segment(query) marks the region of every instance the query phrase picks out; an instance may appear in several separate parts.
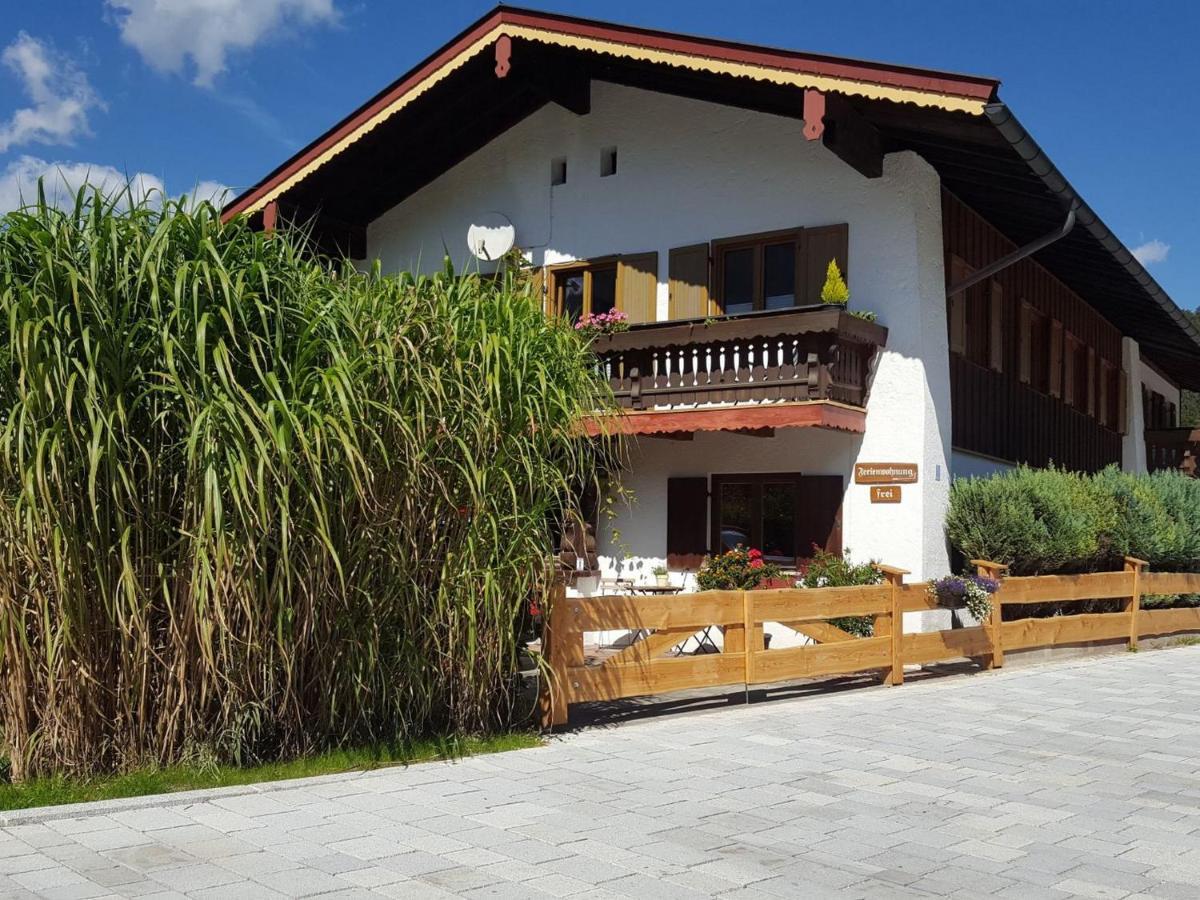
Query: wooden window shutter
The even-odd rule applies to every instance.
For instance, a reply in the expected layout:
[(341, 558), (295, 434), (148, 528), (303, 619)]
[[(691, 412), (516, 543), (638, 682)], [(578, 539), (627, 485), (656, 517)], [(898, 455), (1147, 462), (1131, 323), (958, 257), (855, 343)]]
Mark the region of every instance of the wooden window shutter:
[[(961, 291), (947, 299), (948, 335), (951, 352), (960, 355), (965, 355), (967, 350), (967, 307), (968, 299), (966, 291)], [(975, 271), (960, 257), (952, 254), (950, 262), (949, 284), (959, 283)]]
[(708, 477), (674, 477), (667, 480), (667, 565), (674, 569), (697, 569), (707, 553)]
[(1129, 373), (1122, 369), (1117, 375), (1117, 433), (1124, 434), (1129, 434)]
[(1049, 392), (1052, 396), (1062, 398), (1064, 330), (1062, 323), (1056, 320), (1051, 323), (1049, 354), (1049, 373), (1048, 384)]
[(844, 489), (842, 476), (829, 476), (800, 476), (799, 481), (799, 508), (797, 517), (796, 551), (799, 558), (811, 558), (814, 545), (829, 553), (842, 555), (842, 508)]
[(1031, 305), (1026, 301), (1022, 301), (1020, 312), (1020, 365), (1019, 378), (1022, 384), (1030, 384), (1032, 377), (1032, 358), (1033, 336), (1032, 322), (1033, 318)]
[(669, 319), (705, 318), (710, 315), (709, 266), (709, 245), (705, 243), (670, 249), (669, 254)]
[(1079, 342), (1069, 332), (1064, 334), (1064, 348), (1065, 362), (1063, 376), (1063, 397), (1067, 403), (1077, 407), (1076, 384), (1076, 365), (1079, 349)]
[(1089, 416), (1095, 417), (1097, 413), (1096, 404), (1097, 358), (1094, 347), (1088, 347), (1087, 352), (1087, 383), (1085, 387), (1086, 409)]
[(951, 352), (960, 355), (965, 355), (966, 349), (966, 292), (960, 292), (949, 299), (949, 342)]
[(658, 253), (652, 252), (640, 254), (621, 256), (618, 261), (618, 280), (620, 299), (620, 307), (626, 314), (631, 324), (657, 321), (657, 281)]
[(1110, 395), (1111, 382), (1110, 377), (1112, 367), (1108, 362), (1101, 360), (1100, 365), (1098, 391), (1098, 401), (1097, 406), (1099, 419), (1102, 424), (1110, 427), (1114, 424), (1111, 420)]
[(554, 311), (552, 311), (545, 295), (545, 271), (543, 267), (539, 266), (532, 269), (530, 273), (530, 290), (533, 297), (540, 301), (545, 312), (550, 313)]
[(990, 284), (989, 329), (989, 365), (993, 371), (1002, 372), (1004, 368), (1004, 347), (1003, 336), (1004, 308), (1003, 289), (999, 282), (992, 280)]
[(812, 305), (821, 303), (821, 293), (830, 260), (836, 260), (846, 282), (850, 285), (850, 275), (848, 265), (848, 223), (801, 229), (800, 260), (798, 267), (798, 278), (797, 305)]

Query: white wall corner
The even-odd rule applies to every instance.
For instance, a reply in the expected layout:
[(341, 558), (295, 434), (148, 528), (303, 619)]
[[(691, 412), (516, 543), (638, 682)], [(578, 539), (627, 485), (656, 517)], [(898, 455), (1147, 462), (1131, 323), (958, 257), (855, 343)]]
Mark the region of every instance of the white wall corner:
[[(918, 462), (920, 483), (906, 489), (904, 522), (885, 527), (902, 527), (909, 533), (902, 547), (885, 562), (912, 570), (912, 581), (942, 575), (950, 570), (943, 525), (949, 501), (951, 424), (949, 354), (947, 331), (940, 178), (932, 167), (916, 153), (904, 152), (886, 156), (883, 177), (889, 184), (889, 194), (903, 206), (903, 215), (896, 217), (896, 242), (908, 245), (896, 258), (908, 262), (884, 278), (893, 293), (880, 320), (889, 328), (888, 344), (880, 360), (870, 402), (862, 461)], [(882, 520), (879, 505), (862, 513)], [(851, 491), (865, 495), (868, 488), (852, 484)], [(878, 541), (897, 544), (896, 538), (877, 537)]]
[(1127, 393), (1125, 431), (1122, 444), (1122, 469), (1127, 472), (1144, 473), (1148, 471), (1147, 451), (1144, 434), (1145, 428), (1145, 415), (1142, 393), (1143, 378), (1139, 344), (1132, 337), (1122, 337), (1122, 361)]

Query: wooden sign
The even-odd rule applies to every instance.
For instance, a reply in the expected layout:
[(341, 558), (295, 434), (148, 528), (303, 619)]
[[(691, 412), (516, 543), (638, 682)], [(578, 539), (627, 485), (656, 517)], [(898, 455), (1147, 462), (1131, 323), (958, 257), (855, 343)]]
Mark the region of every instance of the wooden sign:
[(902, 488), (897, 485), (890, 485), (888, 486), (872, 486), (870, 489), (870, 501), (873, 503), (883, 503), (896, 504), (901, 502), (902, 492)]
[(918, 465), (913, 463), (856, 463), (854, 473), (855, 484), (899, 484), (916, 483), (918, 479)]

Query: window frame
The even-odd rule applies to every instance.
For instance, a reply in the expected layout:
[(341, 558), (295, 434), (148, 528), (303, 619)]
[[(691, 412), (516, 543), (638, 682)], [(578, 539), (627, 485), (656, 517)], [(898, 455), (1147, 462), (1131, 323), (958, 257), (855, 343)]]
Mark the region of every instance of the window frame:
[(796, 566), (803, 557), (798, 546), (800, 541), (803, 483), (804, 474), (800, 472), (772, 472), (768, 473), (723, 473), (710, 475), (710, 551), (714, 556), (725, 552), (721, 539), (721, 488), (727, 484), (753, 484), (756, 488), (752, 501), (752, 521), (748, 547), (762, 549), (763, 511), (763, 484), (791, 483), (795, 489), (795, 502), (793, 510), (793, 545), (796, 552), (787, 566)]
[(567, 278), (580, 273), (584, 275), (584, 297), (581, 318), (591, 315), (593, 295), (592, 282), (596, 272), (610, 270), (614, 272), (614, 309), (624, 311), (622, 292), (620, 256), (616, 254), (592, 259), (571, 261), (547, 266), (546, 310), (548, 314), (563, 316), (563, 305), (560, 293)]
[[(753, 249), (754, 282), (751, 312), (765, 311), (765, 248), (770, 245), (792, 242), (794, 255), (793, 288), (794, 303), (791, 308), (799, 307), (801, 287), (804, 282), (804, 228), (797, 227), (715, 239), (709, 243), (713, 264), (713, 280), (712, 301), (721, 315), (731, 315), (725, 311), (724, 282), (726, 253), (746, 249)], [(732, 315), (748, 314), (744, 312)]]

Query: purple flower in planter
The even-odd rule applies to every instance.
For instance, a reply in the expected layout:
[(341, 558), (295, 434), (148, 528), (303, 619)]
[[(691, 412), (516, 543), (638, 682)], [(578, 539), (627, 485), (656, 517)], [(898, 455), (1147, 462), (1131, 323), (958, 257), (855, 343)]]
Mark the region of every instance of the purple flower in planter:
[(991, 578), (980, 576), (957, 576), (949, 575), (930, 583), (929, 592), (941, 606), (952, 608), (965, 607), (973, 616), (982, 621), (990, 616), (992, 609), (991, 598), (1000, 587), (999, 582)]

